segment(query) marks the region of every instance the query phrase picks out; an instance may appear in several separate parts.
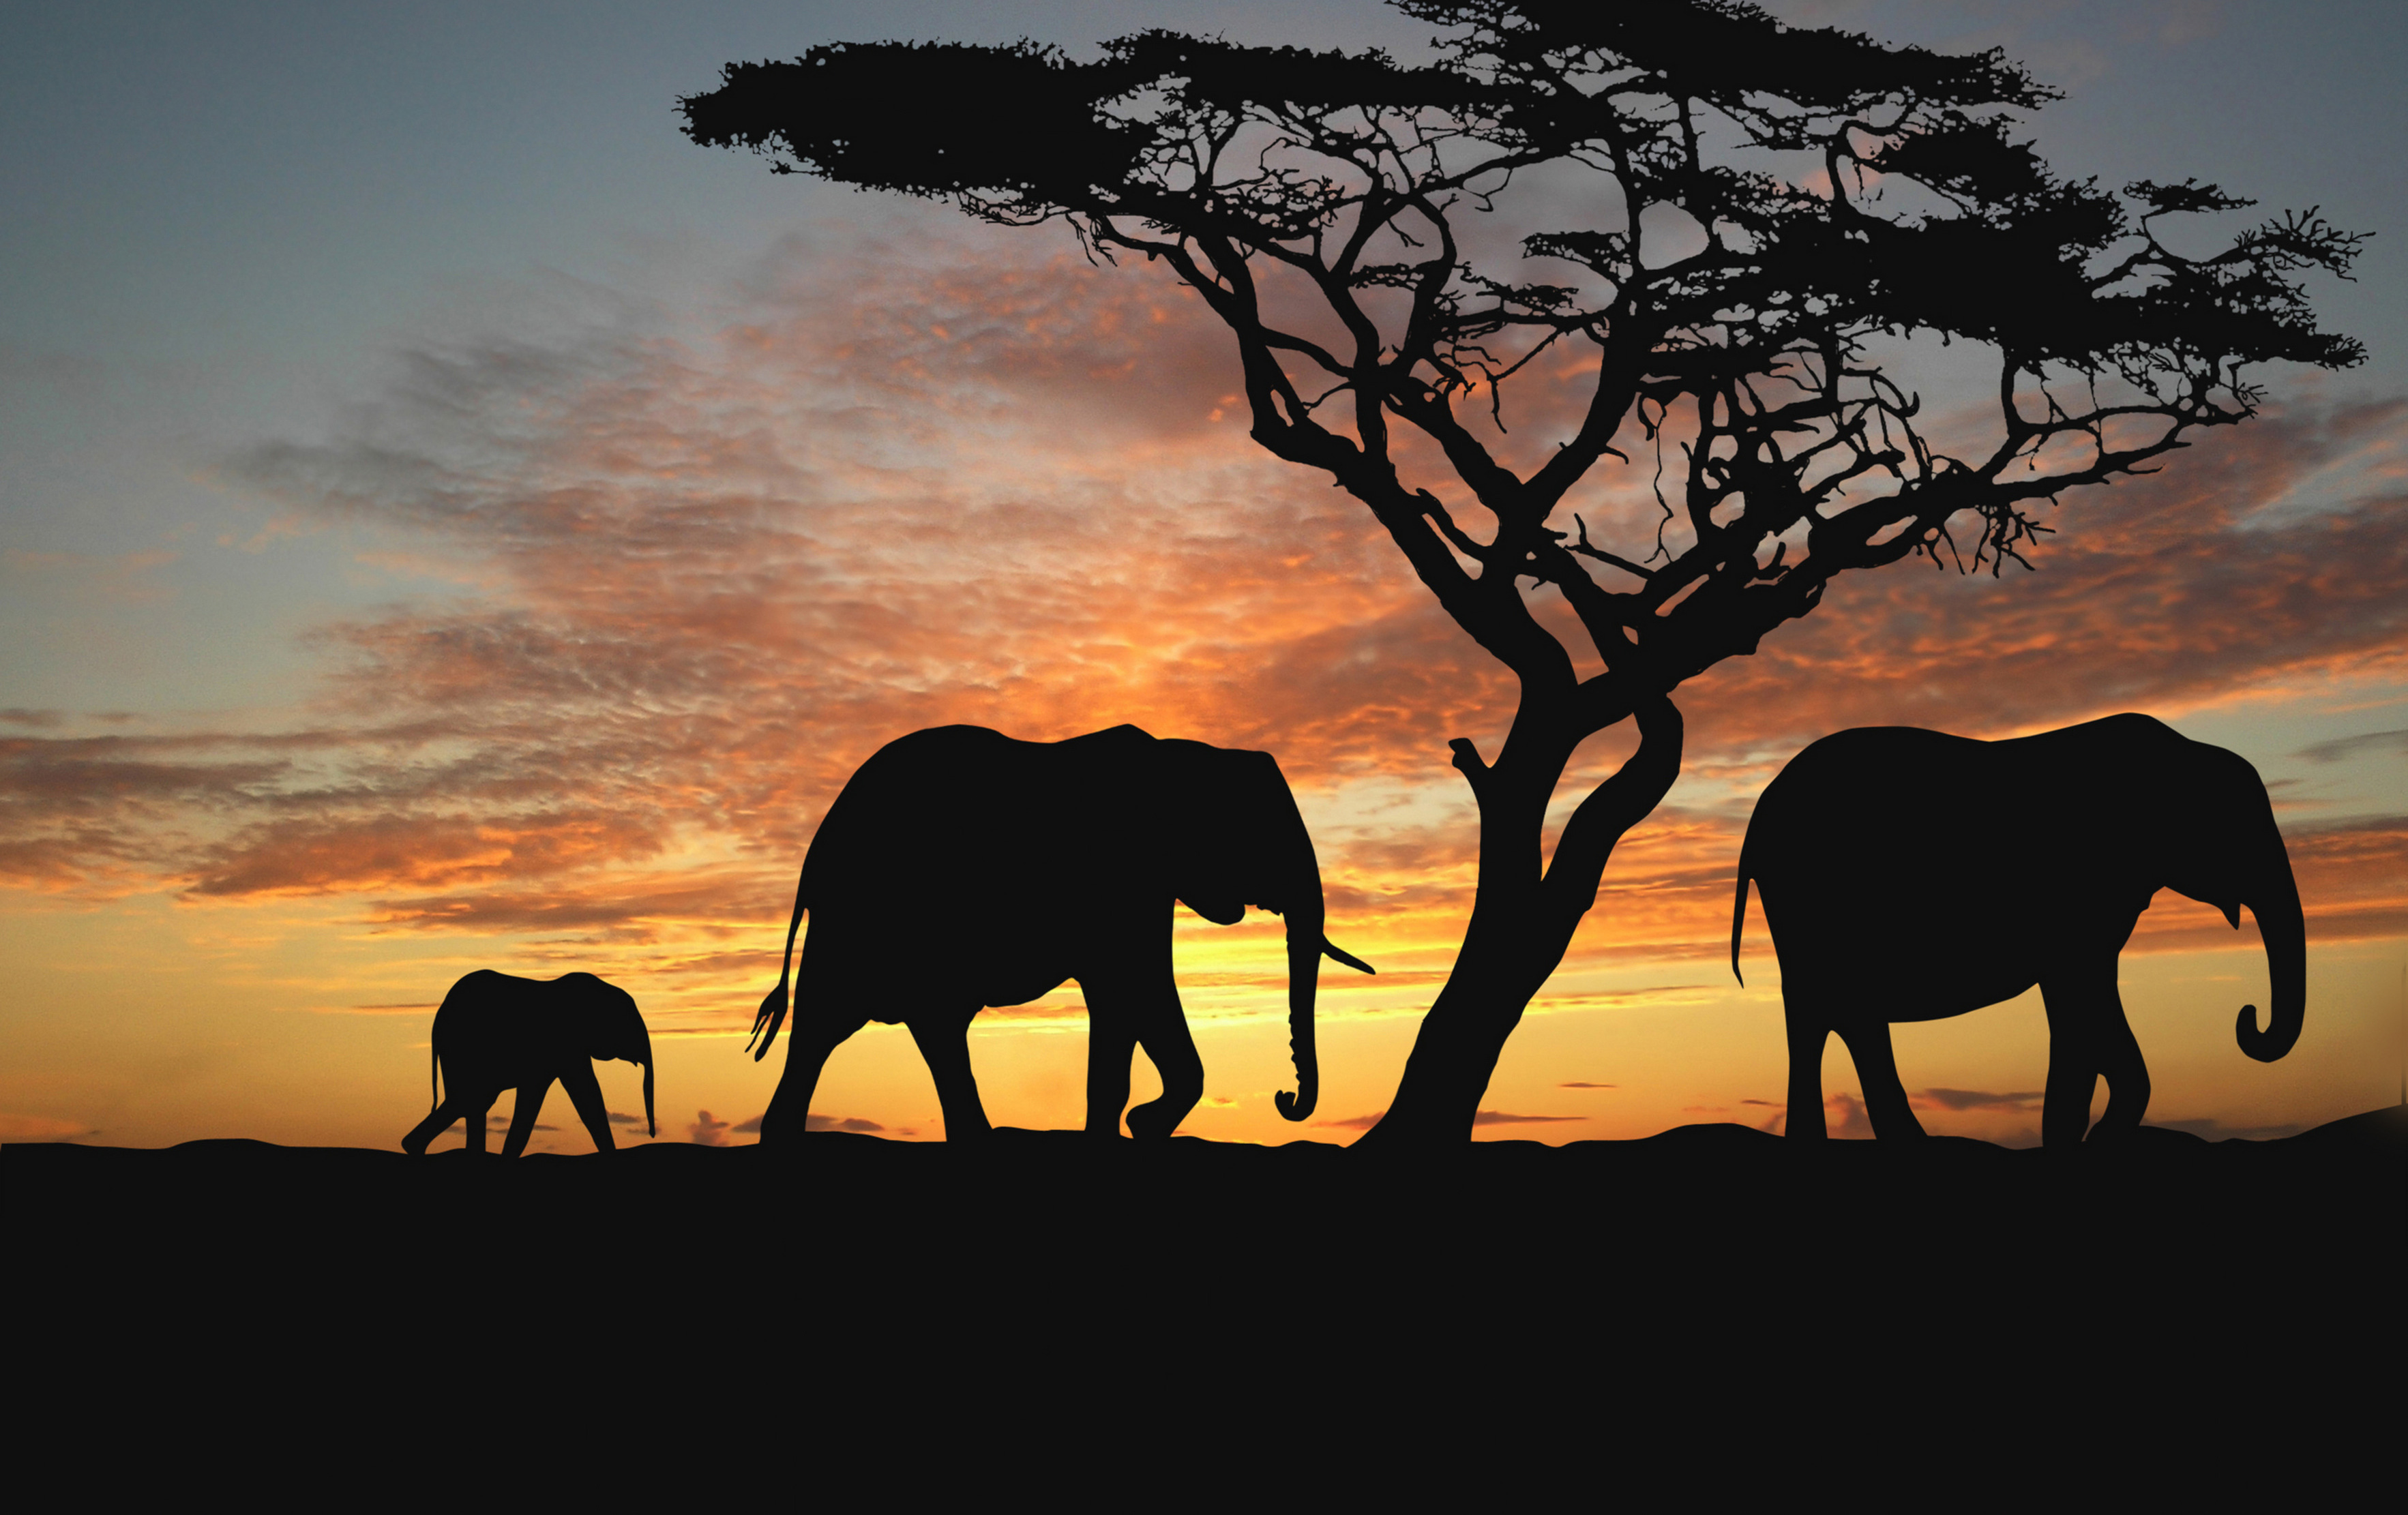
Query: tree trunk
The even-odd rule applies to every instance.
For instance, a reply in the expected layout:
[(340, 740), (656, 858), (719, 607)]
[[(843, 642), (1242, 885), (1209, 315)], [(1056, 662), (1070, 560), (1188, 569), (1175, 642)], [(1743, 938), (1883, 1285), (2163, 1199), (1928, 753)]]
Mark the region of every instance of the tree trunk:
[(1457, 1144), (1468, 1139), (1497, 1061), (1530, 1000), (1559, 964), (1582, 916), (1552, 908), (1542, 871), (1544, 811), (1573, 744), (1536, 737), (1532, 722), (1519, 720), (1496, 767), (1480, 770), (1474, 754), (1457, 760), (1472, 782), (1481, 811), (1480, 862), (1474, 907), (1455, 965), (1425, 1018), (1390, 1110), (1358, 1143), (1376, 1150), (1426, 1143)]
[(1355, 1145), (1376, 1151), (1459, 1144), (1468, 1140), (1498, 1059), (1529, 1002), (1558, 966), (1595, 897), (1609, 853), (1621, 836), (1653, 810), (1678, 774), (1684, 724), (1670, 701), (1657, 696), (1639, 709), (1641, 744), (1621, 769), (1592, 791), (1567, 824), (1551, 863), (1541, 859), (1545, 811), (1563, 769), (1584, 732), (1531, 715), (1527, 700), (1496, 767), (1483, 766), (1468, 743), (1457, 744), (1457, 765), (1471, 781), (1482, 812), (1479, 879), (1472, 913), (1454, 970), (1424, 1020), (1390, 1109)]
[(1484, 899), (1478, 904), (1450, 978), (1425, 1017), (1389, 1112), (1355, 1145), (1380, 1150), (1426, 1145), (1455, 1145), (1467, 1140), (1498, 1060), (1528, 1003), (1566, 950), (1578, 920), (1541, 934), (1512, 919), (1519, 912)]

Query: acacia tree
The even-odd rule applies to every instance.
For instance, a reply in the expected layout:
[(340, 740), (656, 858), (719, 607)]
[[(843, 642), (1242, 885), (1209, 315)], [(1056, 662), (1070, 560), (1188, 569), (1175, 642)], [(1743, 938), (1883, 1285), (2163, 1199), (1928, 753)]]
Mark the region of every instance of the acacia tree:
[[(1918, 556), (1995, 573), (2043, 533), (2036, 502), (2148, 467), (2196, 430), (2246, 420), (2264, 399), (2245, 369), (2271, 359), (2341, 368), (2362, 359), (2358, 343), (2317, 329), (2295, 274), (2347, 271), (2360, 240), (2306, 211), (2265, 222), (2210, 256), (2182, 256), (2159, 237), (2162, 218), (2248, 206), (2210, 184), (2134, 182), (2118, 196), (2058, 177), (2010, 131), (2015, 114), (2058, 97), (1999, 52), (1944, 56), (1835, 29), (1791, 29), (1739, 0), (1391, 0), (1438, 28), (1434, 61), (1408, 66), (1383, 53), (1249, 47), (1154, 29), (1104, 44), (1093, 62), (1042, 45), (836, 44), (785, 63), (728, 64), (720, 89), (681, 101), (689, 137), (769, 155), (774, 170), (935, 199), (1007, 226), (1066, 220), (1096, 260), (1141, 254), (1191, 287), (1235, 336), (1256, 443), (1326, 475), (1365, 505), (1449, 615), (1519, 679), (1518, 707), (1493, 761), (1462, 737), (1449, 744), (1480, 808), (1477, 898), (1453, 973), (1429, 1010), (1374, 1146), (1466, 1139), (1501, 1048), (1594, 903), (1609, 853), (1677, 777), (1683, 735), (1671, 691), (1816, 606), (1833, 575)], [(1892, 367), (1910, 338), (1974, 343), (1997, 366), (1997, 419), (1972, 445), (1939, 436)], [(1578, 355), (1582, 403), (1552, 450), (1518, 469), (1501, 451), (1498, 387), (1541, 354)], [(1524, 268), (1481, 267), (1463, 245), (1522, 181), (1559, 205), (1575, 177), (1601, 223), (1527, 235)], [(1605, 458), (1652, 470), (1662, 518), (1632, 542), (1598, 542), (1567, 497)], [(1546, 857), (1542, 820), (1582, 739), (1635, 716), (1636, 753), (1581, 801)], [(1542, 585), (1561, 592), (1602, 670), (1587, 677), (1532, 607)]]

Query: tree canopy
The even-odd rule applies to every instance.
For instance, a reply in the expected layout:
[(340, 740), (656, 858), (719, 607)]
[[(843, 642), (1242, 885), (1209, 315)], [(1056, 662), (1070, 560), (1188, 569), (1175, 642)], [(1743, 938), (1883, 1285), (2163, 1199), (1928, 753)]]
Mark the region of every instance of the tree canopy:
[[(836, 43), (790, 61), (728, 64), (720, 88), (681, 103), (693, 140), (763, 152), (775, 169), (938, 200), (1002, 225), (1065, 220), (1097, 259), (1140, 255), (1168, 267), (1230, 327), (1239, 350), (1254, 440), (1280, 457), (1321, 470), (1366, 504), (1455, 621), (1520, 678), (1521, 708), (1493, 766), (1462, 739), (1453, 745), (1484, 808), (1481, 892), (1464, 957), (1415, 1053), (1480, 1065), (1419, 1116), (1412, 1070), (1387, 1124), (1464, 1132), (1504, 1035), (1568, 945), (1616, 838), (1658, 801), (1678, 767), (1679, 722), (1665, 695), (1814, 606), (1835, 574), (1919, 555), (1996, 572), (2045, 531), (2036, 502), (2149, 467), (2198, 430), (2246, 420), (2266, 398), (2250, 369), (2270, 360), (2347, 367), (2360, 345), (2318, 328), (2299, 275), (2347, 273), (2361, 239), (2308, 212), (2280, 214), (2195, 257), (2162, 234), (2171, 218), (2251, 204), (2194, 179), (2107, 189), (2054, 173), (2014, 127), (2057, 94), (1997, 50), (1948, 56), (1835, 29), (1792, 29), (1741, 0), (1393, 0), (1438, 31), (1430, 61), (1234, 43), (1152, 29), (1104, 43), (1093, 59), (1038, 44)], [(1997, 364), (1997, 423), (1972, 444), (1939, 428), (1880, 352), (1918, 338), (1975, 344)], [(1556, 375), (1577, 353), (1582, 403), (1555, 446), (1518, 468), (1502, 447), (1500, 387), (1542, 357)], [(1582, 805), (1549, 862), (1540, 857), (1542, 811), (1575, 745), (1638, 711), (1640, 755)], [(1651, 472), (1662, 520), (1637, 540), (1598, 541), (1566, 499), (1608, 457)], [(1475, 256), (1478, 222), (1520, 196), (1528, 207), (1582, 205), (1595, 213), (1519, 236), (1519, 260)], [(1603, 669), (1587, 677), (1534, 612), (1526, 583), (1559, 590)], [(1435, 1026), (1487, 1027), (1452, 1043)]]

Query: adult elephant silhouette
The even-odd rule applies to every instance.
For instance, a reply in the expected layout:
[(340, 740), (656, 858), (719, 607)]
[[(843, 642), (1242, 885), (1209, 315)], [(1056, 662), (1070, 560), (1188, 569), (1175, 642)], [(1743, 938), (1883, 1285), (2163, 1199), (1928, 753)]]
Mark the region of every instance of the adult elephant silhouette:
[(442, 1096), (428, 1117), (401, 1140), (404, 1151), (417, 1156), (456, 1120), (466, 1119), (468, 1151), (484, 1151), (486, 1113), (505, 1088), (518, 1091), (512, 1121), (503, 1147), (503, 1156), (514, 1159), (524, 1151), (552, 1082), (562, 1083), (599, 1151), (616, 1151), (609, 1122), (591, 1061), (624, 1060), (644, 1067), (643, 1093), (648, 1129), (657, 1136), (653, 1116), (654, 1078), (648, 1031), (631, 994), (588, 972), (574, 972), (551, 980), (536, 980), (479, 969), (456, 981), (436, 1014), (431, 1038), (431, 1082), (439, 1074)]
[(802, 865), (778, 985), (760, 1005), (753, 1056), (766, 1057), (788, 1011), (788, 963), (806, 910), (812, 924), (792, 979), (796, 1023), (785, 1069), (760, 1127), (765, 1146), (802, 1136), (815, 1086), (830, 1052), (870, 1019), (908, 1025), (933, 1075), (950, 1141), (990, 1129), (969, 1065), (966, 1031), (982, 1008), (1024, 1004), (1075, 978), (1090, 1011), (1086, 1130), (1118, 1135), (1136, 1047), (1142, 1046), (1163, 1080), (1162, 1096), (1127, 1111), (1128, 1131), (1140, 1138), (1167, 1137), (1203, 1094), (1202, 1068), (1172, 979), (1170, 917), (1176, 901), (1220, 925), (1239, 922), (1249, 903), (1286, 917), (1291, 1045), (1299, 1088), (1274, 1100), (1287, 1120), (1305, 1120), (1318, 1098), (1313, 1018), (1320, 956), (1373, 971), (1326, 940), (1322, 886), (1312, 843), (1283, 777), (1270, 754), (1154, 736), (1130, 724), (1049, 744), (1019, 741), (984, 728), (958, 725), (919, 731), (884, 746), (854, 773), (827, 812)]
[[(2270, 964), (2272, 1016), (2261, 1032), (2254, 1005), (2242, 1008), (2236, 1030), (2241, 1050), (2262, 1062), (2283, 1058), (2301, 1033), (2304, 993), (2304, 918), (2286, 851), (2258, 773), (2236, 753), (2186, 738), (2153, 718), (2127, 713), (2027, 737), (1987, 742), (1901, 726), (1846, 730), (1812, 744), (1784, 767), (1759, 797), (1742, 850), (1731, 939), (1736, 976), (1750, 880), (1756, 882), (1782, 970), (1789, 1058), (1788, 1134), (1825, 1137), (1820, 1067), (1826, 1037), (1836, 1029), (1854, 1060), (1876, 1137), (1922, 1136), (1895, 1065), (1889, 1024), (1947, 1018), (2042, 988), (2051, 1039), (2041, 1130), (2044, 1146), (2083, 1141), (2098, 1077), (2106, 1077), (2110, 1096), (2097, 1136), (2137, 1127), (2150, 1096), (2149, 1074), (2117, 993), (2117, 959), (2139, 917), (2161, 887), (2215, 907), (2237, 930), (2243, 904), (2258, 920)], [(1998, 824), (1971, 831), (1934, 819), (1942, 792), (1979, 798)]]

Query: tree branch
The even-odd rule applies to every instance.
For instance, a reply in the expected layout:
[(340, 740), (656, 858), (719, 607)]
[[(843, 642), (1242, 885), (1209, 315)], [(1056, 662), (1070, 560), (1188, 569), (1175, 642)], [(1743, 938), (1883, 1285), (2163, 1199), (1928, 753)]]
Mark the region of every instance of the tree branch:
[(1575, 809), (1558, 841), (1541, 885), (1551, 909), (1577, 920), (1594, 905), (1605, 866), (1621, 836), (1655, 809), (1680, 774), (1685, 722), (1668, 696), (1651, 693), (1641, 697), (1634, 706), (1641, 735), (1640, 746), (1615, 774), (1599, 784)]

